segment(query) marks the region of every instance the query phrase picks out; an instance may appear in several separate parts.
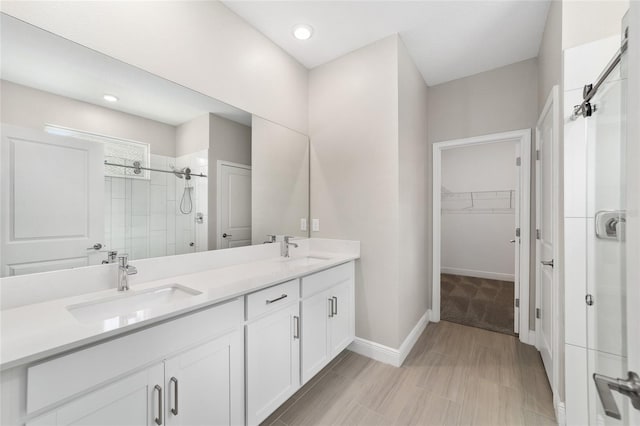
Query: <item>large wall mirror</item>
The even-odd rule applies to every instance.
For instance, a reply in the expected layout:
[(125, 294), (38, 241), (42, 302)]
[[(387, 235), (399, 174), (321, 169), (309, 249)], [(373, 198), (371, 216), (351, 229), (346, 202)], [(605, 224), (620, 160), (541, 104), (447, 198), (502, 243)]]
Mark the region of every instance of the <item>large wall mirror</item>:
[(109, 252), (127, 253), (132, 260), (265, 243), (268, 234), (284, 234), (307, 238), (309, 209), (309, 137), (246, 112), (1, 13), (1, 37), (0, 100), (1, 144), (0, 273), (2, 277), (99, 264), (108, 260)]

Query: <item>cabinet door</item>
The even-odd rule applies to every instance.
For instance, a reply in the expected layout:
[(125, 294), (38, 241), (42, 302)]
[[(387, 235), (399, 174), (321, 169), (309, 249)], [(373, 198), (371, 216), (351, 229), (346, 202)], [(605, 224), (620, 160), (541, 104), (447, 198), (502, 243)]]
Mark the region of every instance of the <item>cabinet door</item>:
[(295, 303), (247, 325), (246, 345), (247, 369), (247, 424), (252, 425), (257, 425), (289, 398), (300, 387), (299, 342), (299, 304)]
[(110, 426), (155, 425), (158, 418), (158, 422), (164, 422), (163, 407), (160, 398), (164, 388), (156, 389), (162, 386), (164, 377), (162, 364), (158, 364), (143, 371), (132, 375), (108, 385), (72, 401), (45, 415), (28, 422), (26, 426), (33, 426), (54, 425), (58, 426), (77, 425)]
[(301, 304), (301, 364), (302, 384), (304, 384), (322, 369), (330, 360), (329, 335), (328, 324), (331, 311), (328, 293), (325, 291), (309, 298), (303, 300)]
[(328, 290), (328, 296), (334, 300), (334, 312), (329, 321), (330, 351), (330, 358), (334, 357), (348, 346), (354, 340), (354, 312), (353, 289), (353, 281), (348, 281), (333, 287)]
[(166, 425), (206, 425), (211, 426), (244, 424), (244, 392), (243, 337), (242, 330), (238, 330), (203, 344), (165, 361), (165, 387)]

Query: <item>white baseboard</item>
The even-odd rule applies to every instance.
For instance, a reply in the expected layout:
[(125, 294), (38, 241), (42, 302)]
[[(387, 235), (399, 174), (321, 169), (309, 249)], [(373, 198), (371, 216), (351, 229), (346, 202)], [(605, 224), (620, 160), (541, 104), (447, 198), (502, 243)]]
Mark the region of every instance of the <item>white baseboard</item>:
[(537, 348), (537, 343), (536, 332), (533, 330), (528, 330), (524, 331), (520, 331), (519, 334), (519, 339), (522, 343), (534, 346)]
[(441, 266), (441, 273), (482, 278), (489, 279), (514, 282), (515, 278), (514, 274), (509, 274), (494, 272), (474, 270), (459, 268)]
[(396, 367), (400, 367), (408, 355), (429, 322), (431, 315), (430, 308), (420, 319), (400, 346), (400, 348), (396, 349), (368, 340), (356, 337), (353, 342), (349, 345), (348, 349), (359, 354), (373, 359), (377, 361), (392, 365)]
[(565, 404), (557, 399), (554, 394), (554, 407), (558, 426), (565, 426), (566, 424), (566, 413)]

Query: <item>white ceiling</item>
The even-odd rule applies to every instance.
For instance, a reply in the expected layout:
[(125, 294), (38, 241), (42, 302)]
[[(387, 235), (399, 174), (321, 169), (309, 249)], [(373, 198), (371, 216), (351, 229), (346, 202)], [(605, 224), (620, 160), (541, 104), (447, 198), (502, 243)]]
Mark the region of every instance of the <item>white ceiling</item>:
[[(60, 37), (2, 13), (0, 27), (0, 77), (5, 80), (44, 91), (177, 126), (209, 112), (246, 125), (251, 124), (251, 114), (212, 98)], [(116, 103), (108, 103), (102, 98), (105, 93), (116, 95), (120, 100)]]
[[(257, 1), (222, 0), (227, 6), (308, 68), (313, 68), (394, 33), (399, 33), (406, 46), (428, 85), (433, 85), (490, 70), (537, 56), (543, 32), (549, 4), (549, 0), (449, 1)], [(292, 36), (292, 27), (300, 23), (310, 24), (314, 29), (314, 36), (306, 41), (299, 41)]]

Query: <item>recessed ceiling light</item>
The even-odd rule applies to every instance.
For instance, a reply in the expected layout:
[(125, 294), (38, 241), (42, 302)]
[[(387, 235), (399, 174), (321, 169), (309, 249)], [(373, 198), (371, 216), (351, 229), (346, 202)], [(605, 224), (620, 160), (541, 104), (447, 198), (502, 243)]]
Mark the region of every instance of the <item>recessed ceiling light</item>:
[(104, 94), (103, 97), (104, 100), (110, 102), (116, 102), (120, 99), (114, 95), (108, 94)]
[(311, 26), (304, 24), (297, 24), (293, 29), (293, 33), (294, 37), (300, 40), (305, 40), (309, 39), (312, 35), (313, 33), (313, 29)]

